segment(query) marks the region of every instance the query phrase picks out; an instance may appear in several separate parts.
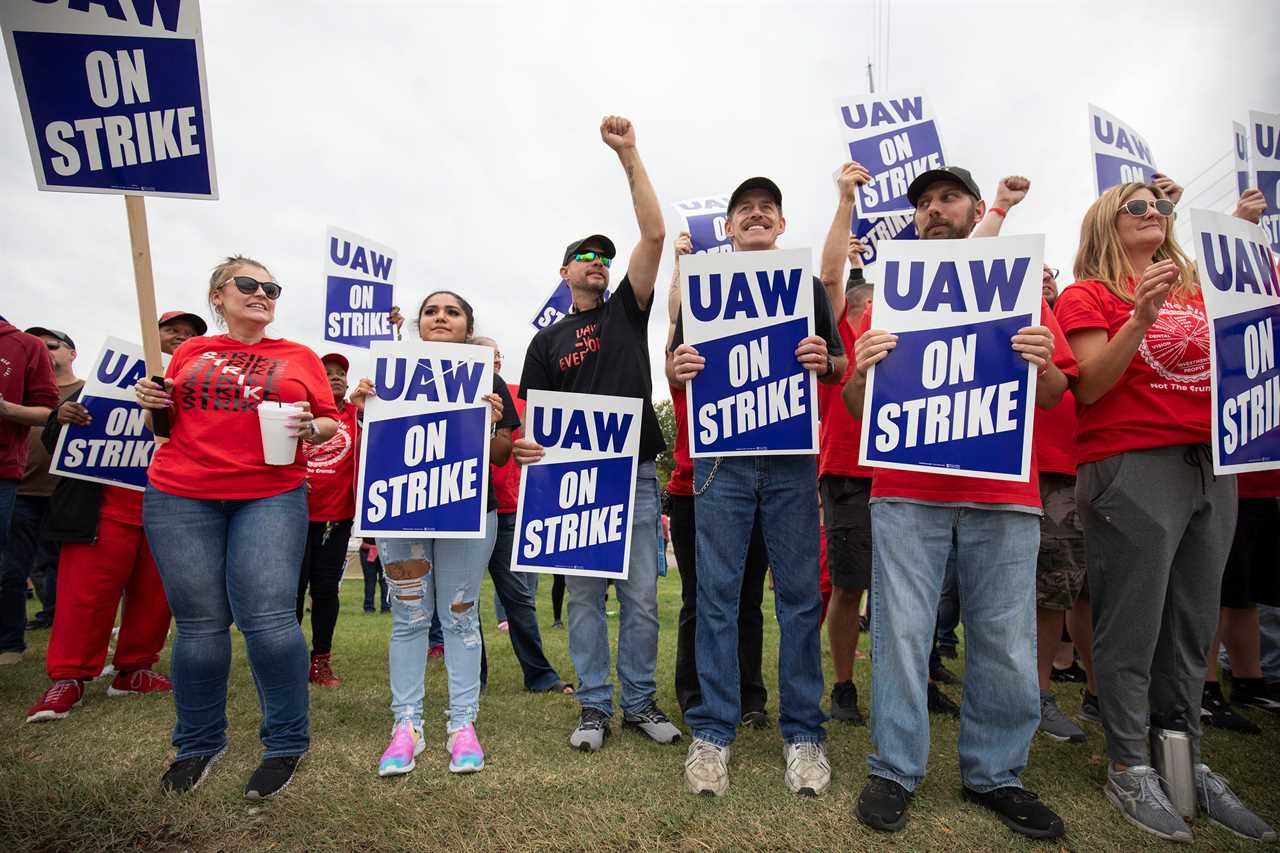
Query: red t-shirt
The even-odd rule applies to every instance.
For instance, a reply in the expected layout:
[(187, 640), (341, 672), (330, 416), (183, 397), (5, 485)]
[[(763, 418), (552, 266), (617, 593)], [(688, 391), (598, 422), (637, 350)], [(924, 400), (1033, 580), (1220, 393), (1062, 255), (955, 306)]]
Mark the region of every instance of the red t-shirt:
[[(0, 317), (0, 395), (9, 402), (26, 406), (58, 407), (59, 392), (46, 346), (40, 338), (23, 333)], [(31, 427), (0, 418), (0, 479), (18, 481), (23, 477), (28, 457)]]
[(1238, 497), (1245, 499), (1262, 499), (1280, 496), (1280, 470), (1270, 470), (1266, 471), (1250, 472), (1237, 475)]
[(108, 518), (114, 521), (142, 528), (143, 522), (142, 506), (144, 493), (137, 490), (114, 486), (104, 486), (100, 510), (100, 517)]
[[(513, 454), (503, 466), (491, 465), (490, 480), (491, 486), (497, 498), (497, 513), (502, 514), (514, 514), (517, 509), (521, 472)], [(516, 407), (517, 413), (522, 422), (526, 404), (526, 401), (518, 396), (519, 385), (507, 383)], [(522, 435), (519, 427), (512, 431), (513, 441)]]
[(693, 465), (689, 450), (689, 442), (687, 401), (685, 387), (669, 384), (676, 430), (675, 446), (673, 453), (675, 465), (668, 482), (668, 492), (673, 495), (686, 496), (693, 496)]
[(1075, 400), (1071, 390), (1066, 390), (1058, 404), (1051, 409), (1036, 409), (1033, 445), (1040, 472), (1076, 475), (1076, 437), (1077, 421)]
[(309, 520), (313, 522), (345, 521), (354, 517), (359, 438), (358, 409), (347, 402), (337, 416), (339, 426), (333, 437), (319, 445), (302, 443), (307, 468)]
[[(1078, 405), (1077, 449), (1079, 463), (1093, 462), (1125, 451), (1210, 442), (1210, 364), (1209, 327), (1200, 293), (1185, 306), (1166, 301), (1155, 323), (1150, 327), (1131, 362), (1114, 386), (1092, 405)], [(1057, 315), (1065, 333), (1102, 328), (1110, 340), (1132, 315), (1133, 306), (1111, 293), (1102, 282), (1085, 280), (1066, 287), (1057, 301)]]
[(257, 412), (258, 403), (265, 400), (288, 403), (308, 401), (314, 417), (339, 418), (323, 366), (314, 352), (302, 345), (283, 339), (266, 339), (251, 345), (221, 335), (188, 339), (173, 354), (165, 376), (174, 379), (170, 440), (157, 448), (148, 472), (149, 482), (159, 490), (179, 496), (204, 499), (254, 499), (280, 494), (301, 486), (307, 471), (301, 448), (290, 466), (265, 464)]
[[(1030, 477), (1027, 483), (883, 468), (873, 468), (872, 498), (900, 498), (937, 503), (976, 503), (1009, 504), (1040, 507), (1037, 460), (1034, 451), (1031, 455)], [(1042, 298), (1040, 324), (1050, 329), (1055, 339), (1054, 364), (1069, 377), (1078, 375), (1076, 361), (1052, 311)], [(857, 331), (859, 335), (870, 328), (871, 310), (869, 306)]]
[(854, 368), (853, 351), (856, 335), (848, 320), (846, 311), (838, 320), (837, 329), (844, 345), (845, 353), (849, 355), (849, 365), (840, 384), (818, 383), (820, 429), (819, 476), (827, 474), (849, 477), (872, 477), (873, 469), (858, 464), (861, 432), (861, 421), (853, 419), (841, 397), (842, 388)]

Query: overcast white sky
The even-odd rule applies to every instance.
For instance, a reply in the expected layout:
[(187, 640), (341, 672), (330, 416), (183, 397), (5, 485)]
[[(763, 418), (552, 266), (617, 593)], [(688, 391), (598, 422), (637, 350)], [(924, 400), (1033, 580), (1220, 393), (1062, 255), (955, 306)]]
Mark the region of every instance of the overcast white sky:
[[(203, 0), (202, 7), (220, 201), (147, 199), (159, 306), (209, 313), (203, 297), (209, 271), (221, 256), (239, 251), (266, 261), (285, 288), (272, 332), (327, 350), (322, 335), (325, 226), (333, 223), (399, 250), (398, 303), (413, 307), (433, 288), (456, 289), (476, 305), (478, 331), (499, 339), (506, 356), (505, 379), (517, 382), (534, 314), (557, 280), (561, 253), (568, 240), (598, 230), (618, 243), (617, 282), (637, 236), (625, 178), (597, 131), (601, 115), (618, 112), (636, 122), (640, 150), (664, 204), (671, 238), (680, 228), (670, 202), (729, 190), (746, 176), (769, 174), (784, 190), (788, 248), (819, 248), (834, 209), (833, 171), (843, 160), (833, 100), (865, 89), (872, 38), (872, 0), (835, 3), (372, 3)], [(1092, 101), (1140, 129), (1162, 170), (1188, 184), (1188, 201), (1226, 208), (1232, 120), (1245, 121), (1249, 108), (1280, 113), (1280, 6), (1273, 0), (1249, 2), (891, 2), (876, 90), (926, 93), (939, 120), (948, 162), (970, 167), (989, 199), (1000, 176), (1018, 172), (1032, 179), (1032, 193), (1007, 221), (1005, 233), (1045, 233), (1047, 262), (1069, 274), (1081, 216), (1093, 197), (1085, 108)], [(107, 334), (138, 339), (124, 203), (116, 196), (37, 192), (7, 62), (0, 65), (0, 250), (5, 263), (0, 312), (20, 327), (38, 324), (64, 329), (77, 340), (83, 376)], [(656, 307), (650, 326), (656, 398), (666, 397), (660, 355), (666, 329), (665, 306)], [(669, 252), (659, 276), (660, 292), (671, 278)]]

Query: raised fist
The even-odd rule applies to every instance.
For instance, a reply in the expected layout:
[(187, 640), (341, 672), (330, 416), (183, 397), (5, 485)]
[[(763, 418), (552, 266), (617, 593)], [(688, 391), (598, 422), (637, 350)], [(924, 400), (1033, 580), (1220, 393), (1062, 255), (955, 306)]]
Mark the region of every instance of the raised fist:
[(1000, 181), (996, 191), (995, 205), (1007, 211), (1021, 202), (1025, 197), (1030, 187), (1029, 179), (1019, 175), (1012, 175), (1004, 178)]
[(601, 138), (613, 151), (620, 151), (625, 148), (634, 148), (636, 144), (635, 128), (630, 121), (624, 117), (611, 115), (603, 118), (600, 128)]

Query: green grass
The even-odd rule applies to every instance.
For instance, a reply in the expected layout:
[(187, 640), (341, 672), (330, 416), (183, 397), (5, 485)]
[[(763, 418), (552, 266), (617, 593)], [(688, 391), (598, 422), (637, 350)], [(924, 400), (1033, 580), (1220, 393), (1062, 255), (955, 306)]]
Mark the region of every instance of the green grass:
[[(493, 627), (491, 587), (486, 579), (483, 601), (492, 670), (477, 722), (488, 764), (481, 774), (458, 777), (448, 774), (444, 740), (445, 681), (441, 661), (431, 660), (427, 680), (428, 747), (412, 775), (380, 780), (374, 772), (390, 728), (386, 649), (391, 617), (362, 613), (360, 579), (344, 582), (334, 661), (342, 688), (312, 691), (312, 750), (294, 783), (280, 798), (256, 805), (242, 799), (242, 786), (257, 762), (259, 712), (240, 638), (236, 635), (230, 701), (231, 749), (200, 790), (174, 799), (160, 794), (157, 780), (171, 759), (172, 703), (164, 696), (107, 699), (103, 680), (90, 685), (85, 701), (64, 721), (26, 726), (23, 713), (46, 685), (43, 663), (47, 633), (32, 633), (26, 662), (0, 669), (0, 850), (299, 850), (370, 851), (413, 849), (490, 850), (626, 849), (735, 850), (998, 850), (1033, 847), (959, 797), (955, 722), (934, 719), (930, 776), (918, 792), (907, 829), (891, 837), (871, 833), (851, 816), (864, 777), (869, 730), (829, 723), (833, 784), (828, 796), (815, 800), (793, 797), (782, 786), (781, 741), (776, 731), (743, 731), (734, 749), (731, 790), (720, 800), (686, 795), (682, 781), (683, 746), (663, 747), (617, 729), (602, 754), (570, 752), (565, 741), (576, 720), (576, 705), (567, 697), (526, 694), (507, 638)], [(1041, 849), (1132, 850), (1158, 844), (1123, 821), (1101, 796), (1104, 771), (1101, 728), (1086, 723), (1091, 739), (1080, 747), (1036, 738), (1024, 782), (1062, 814), (1069, 830), (1061, 845), (1041, 845)], [(1209, 732), (1203, 741), (1206, 758), (1261, 815), (1280, 821), (1280, 720), (1271, 717), (1261, 738)], [(660, 582), (662, 624), (658, 677), (660, 705), (674, 713), (673, 668), (679, 581), (674, 573)], [(567, 680), (572, 677), (564, 631), (550, 629), (550, 583), (541, 584), (539, 611), (548, 656)], [(1200, 849), (1245, 849), (1246, 843), (1200, 819), (1194, 827)], [(1071, 715), (1079, 710), (1079, 689), (1069, 684), (1058, 690), (1060, 705)], [(868, 695), (869, 661), (857, 667), (864, 708)], [(766, 650), (777, 647), (777, 624), (766, 619)], [(776, 683), (776, 658), (765, 661), (767, 679)], [(769, 707), (776, 719), (776, 691)], [(158, 668), (167, 671), (167, 650)]]

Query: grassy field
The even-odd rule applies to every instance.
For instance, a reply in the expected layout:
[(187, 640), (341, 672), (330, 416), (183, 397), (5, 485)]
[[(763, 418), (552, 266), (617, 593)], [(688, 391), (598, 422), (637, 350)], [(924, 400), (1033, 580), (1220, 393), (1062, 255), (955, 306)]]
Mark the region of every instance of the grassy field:
[[(484, 773), (459, 777), (448, 774), (444, 738), (445, 678), (440, 659), (429, 665), (427, 695), (428, 749), (410, 776), (383, 780), (374, 773), (389, 730), (386, 644), (391, 617), (361, 612), (361, 581), (345, 581), (333, 659), (343, 687), (312, 692), (312, 750), (293, 785), (277, 799), (254, 805), (242, 799), (242, 786), (259, 759), (257, 701), (238, 634), (231, 680), (231, 750), (199, 791), (181, 798), (164, 797), (156, 783), (174, 753), (169, 743), (174, 713), (167, 697), (106, 698), (104, 681), (93, 682), (82, 705), (65, 721), (26, 726), (24, 711), (46, 685), (43, 662), (47, 632), (34, 633), (26, 662), (0, 671), (0, 851), (177, 850), (493, 850), (673, 849), (688, 850), (1001, 850), (1033, 847), (959, 797), (955, 722), (934, 719), (930, 776), (918, 793), (907, 829), (891, 837), (872, 833), (852, 818), (852, 807), (864, 780), (869, 730), (830, 723), (829, 751), (835, 775), (829, 795), (816, 800), (793, 797), (782, 786), (781, 741), (776, 731), (744, 731), (735, 746), (730, 792), (722, 799), (694, 798), (682, 789), (683, 746), (660, 746), (617, 728), (602, 754), (582, 755), (566, 748), (578, 707), (568, 697), (525, 694), (507, 636), (496, 631), (487, 579), (483, 597), (491, 671), (477, 726), (488, 757)], [(1041, 849), (1136, 850), (1160, 843), (1127, 825), (1101, 796), (1104, 769), (1101, 728), (1087, 723), (1090, 740), (1079, 747), (1036, 738), (1024, 781), (1064, 816), (1068, 832), (1062, 843)], [(1205, 756), (1263, 816), (1280, 822), (1280, 719), (1271, 717), (1261, 738), (1208, 732)], [(679, 580), (674, 573), (661, 581), (660, 705), (675, 712), (672, 682)], [(551, 629), (549, 582), (540, 587), (539, 614), (548, 656), (571, 679), (565, 631)], [(1248, 844), (1200, 819), (1194, 829), (1200, 849), (1245, 849)], [(1064, 684), (1057, 695), (1068, 714), (1079, 711), (1079, 688)], [(766, 619), (766, 649), (777, 649), (777, 624)], [(868, 696), (869, 662), (859, 662), (859, 691)], [(766, 660), (767, 678), (776, 681), (776, 660)], [(167, 672), (167, 649), (158, 668)]]

